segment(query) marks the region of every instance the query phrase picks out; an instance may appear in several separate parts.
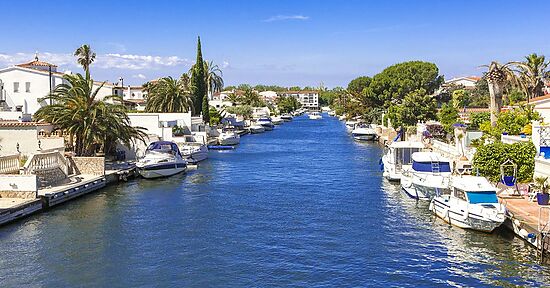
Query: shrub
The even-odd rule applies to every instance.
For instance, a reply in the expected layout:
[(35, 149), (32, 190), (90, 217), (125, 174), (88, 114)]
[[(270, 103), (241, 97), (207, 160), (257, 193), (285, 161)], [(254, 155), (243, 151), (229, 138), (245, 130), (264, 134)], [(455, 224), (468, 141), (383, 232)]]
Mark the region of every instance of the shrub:
[(477, 113), (472, 113), (469, 115), (470, 123), (468, 127), (471, 130), (476, 130), (480, 129), (481, 124), (485, 122), (490, 122), (490, 113), (488, 112), (479, 112)]
[(478, 169), (479, 173), (483, 176), (487, 177), (492, 181), (499, 181), (501, 176), (500, 165), (508, 159), (512, 160), (517, 166), (517, 178), (519, 182), (526, 182), (531, 180), (534, 172), (534, 158), (536, 154), (536, 148), (532, 142), (522, 142), (511, 144), (505, 144), (500, 142), (496, 142), (491, 144), (482, 145), (478, 147), (473, 159), (474, 167)]

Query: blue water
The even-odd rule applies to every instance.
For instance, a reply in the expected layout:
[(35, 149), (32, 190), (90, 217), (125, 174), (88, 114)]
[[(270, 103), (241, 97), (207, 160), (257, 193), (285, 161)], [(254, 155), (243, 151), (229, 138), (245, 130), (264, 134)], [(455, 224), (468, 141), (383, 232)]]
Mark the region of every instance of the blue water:
[(211, 152), (210, 157), (197, 171), (160, 180), (135, 180), (107, 188), (49, 211), (0, 228), (0, 287), (269, 287), (278, 286), (311, 287), (393, 286), (412, 287), (447, 286), (477, 287), (492, 286), (540, 286), (550, 282), (550, 269), (537, 265), (534, 250), (508, 233), (483, 234), (451, 227), (430, 215), (425, 206), (410, 200), (400, 193), (398, 187), (383, 180), (377, 164), (383, 149), (375, 144), (359, 144), (349, 138), (342, 123), (325, 115), (323, 120), (315, 121), (300, 117), (267, 133), (244, 136), (239, 147), (233, 151)]

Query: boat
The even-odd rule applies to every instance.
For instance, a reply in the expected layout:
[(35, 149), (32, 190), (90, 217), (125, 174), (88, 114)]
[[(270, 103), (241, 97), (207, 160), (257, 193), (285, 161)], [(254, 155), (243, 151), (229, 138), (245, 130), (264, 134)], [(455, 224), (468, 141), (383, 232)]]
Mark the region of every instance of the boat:
[(270, 131), (274, 129), (274, 125), (271, 120), (271, 119), (266, 117), (262, 117), (257, 120), (256, 123), (262, 126), (265, 130), (266, 131)]
[(282, 116), (281, 114), (281, 119), (282, 119), (286, 122), (291, 121), (293, 118), (293, 116), (289, 114), (283, 114)]
[(223, 130), (217, 138), (218, 140), (219, 145), (225, 146), (226, 145), (236, 145), (240, 143), (240, 135), (234, 131), (230, 130)]
[(279, 125), (284, 123), (284, 120), (279, 116), (275, 116), (271, 118), (271, 122), (276, 125)]
[(441, 193), (434, 197), (430, 204), (430, 209), (436, 215), (452, 225), (462, 228), (475, 230), (485, 232), (491, 232), (505, 221), (506, 208), (498, 200), (496, 193), (496, 188), (484, 177), (466, 175), (464, 176), (453, 176), (451, 182), (450, 189), (445, 193)]
[(353, 138), (358, 141), (371, 141), (375, 139), (377, 135), (375, 129), (369, 124), (362, 123), (362, 124), (355, 125), (355, 129), (353, 129), (351, 133)]
[(416, 152), (420, 152), (424, 148), (424, 144), (420, 142), (412, 141), (396, 141), (397, 137), (392, 143), (385, 148), (384, 154), (380, 160), (380, 164), (383, 171), (383, 176), (390, 181), (400, 181), (402, 171), (408, 169), (412, 164), (412, 154)]
[(330, 116), (334, 116), (332, 117), (336, 116), (336, 112), (334, 110), (330, 110), (329, 112), (328, 110), (328, 115)]
[(350, 120), (345, 122), (346, 129), (350, 134), (355, 128), (355, 127), (359, 122), (354, 120)]
[(140, 175), (144, 178), (150, 179), (171, 176), (186, 171), (187, 167), (187, 162), (183, 157), (176, 143), (168, 141), (157, 141), (152, 143), (146, 148), (145, 156), (136, 163), (136, 167)]
[[(195, 164), (208, 158), (208, 149), (206, 141), (205, 136), (199, 135), (203, 137), (198, 137), (198, 135), (185, 135), (185, 142), (178, 142), (177, 144), (183, 157), (189, 163)], [(201, 139), (201, 141), (198, 141), (197, 138)]]
[(313, 111), (313, 112), (308, 113), (309, 119), (314, 120), (322, 119), (322, 115), (318, 112), (317, 111)]
[(412, 154), (412, 164), (409, 168), (402, 171), (401, 182), (402, 190), (411, 198), (419, 200), (430, 200), (438, 194), (441, 193), (449, 189), (449, 182), (451, 175), (451, 165), (450, 160), (434, 152), (416, 152)]
[(249, 129), (251, 134), (257, 134), (265, 132), (265, 128), (263, 126), (256, 123), (254, 123), (250, 125)]

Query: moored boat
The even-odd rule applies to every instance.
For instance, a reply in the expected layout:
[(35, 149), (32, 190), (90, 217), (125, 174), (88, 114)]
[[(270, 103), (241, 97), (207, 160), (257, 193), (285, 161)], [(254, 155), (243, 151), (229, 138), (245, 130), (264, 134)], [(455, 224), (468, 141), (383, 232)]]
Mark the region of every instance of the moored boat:
[(412, 164), (409, 168), (402, 171), (401, 182), (402, 190), (411, 198), (419, 200), (430, 200), (438, 194), (443, 193), (448, 190), (450, 177), (451, 177), (451, 167), (450, 160), (434, 152), (417, 152), (412, 154)]
[(271, 118), (271, 122), (276, 125), (279, 125), (284, 123), (284, 120), (279, 116), (275, 116)]
[(424, 144), (420, 142), (412, 141), (395, 141), (385, 148), (384, 154), (380, 160), (380, 164), (382, 165), (383, 175), (385, 178), (391, 181), (400, 181), (402, 171), (408, 169), (412, 164), (412, 154), (420, 151), (424, 148)]
[(282, 116), (281, 114), (281, 119), (282, 119), (286, 122), (291, 121), (293, 118), (293, 116), (289, 114), (283, 114)]
[(362, 124), (355, 125), (355, 130), (354, 128), (351, 132), (353, 138), (358, 141), (371, 141), (375, 139), (377, 135), (375, 129), (370, 124), (366, 124), (362, 123)]
[(250, 125), (249, 129), (251, 134), (257, 134), (265, 132), (265, 128), (263, 126), (256, 123), (254, 123)]
[(195, 164), (208, 158), (208, 150), (206, 140), (204, 136), (202, 137), (197, 137), (197, 135), (185, 135), (185, 142), (178, 142), (177, 144), (183, 157), (189, 163)]
[(240, 143), (240, 135), (234, 131), (230, 130), (223, 130), (217, 138), (220, 145), (236, 145)]
[(360, 122), (353, 120), (348, 120), (350, 121), (346, 121), (345, 124), (347, 132), (351, 133), (355, 128), (355, 126)]
[(322, 115), (318, 112), (316, 111), (312, 111), (314, 112), (309, 112), (308, 115), (309, 119), (313, 120), (317, 120), (322, 119)]
[(157, 141), (151, 143), (146, 150), (144, 158), (140, 159), (136, 164), (138, 172), (142, 177), (150, 179), (171, 176), (186, 171), (187, 167), (187, 162), (183, 157), (178, 147), (174, 142), (164, 141)]
[(458, 227), (486, 232), (491, 232), (505, 221), (506, 208), (499, 203), (496, 193), (496, 188), (488, 182), (487, 178), (467, 175), (465, 176), (453, 176), (451, 182), (450, 189), (445, 193), (441, 193), (434, 197), (430, 204), (430, 209), (436, 215), (449, 223)]
[(266, 130), (264, 131), (269, 131), (273, 130), (275, 125), (272, 123), (271, 119), (266, 117), (262, 117), (257, 120), (256, 123), (262, 126)]

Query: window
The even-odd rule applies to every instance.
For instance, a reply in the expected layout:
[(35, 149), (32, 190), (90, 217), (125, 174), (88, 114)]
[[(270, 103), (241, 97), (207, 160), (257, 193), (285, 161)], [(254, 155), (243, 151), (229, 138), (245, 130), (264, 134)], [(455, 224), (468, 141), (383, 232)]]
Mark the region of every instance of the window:
[(14, 93), (18, 93), (19, 91), (19, 82), (14, 82), (13, 85), (13, 89)]
[(456, 197), (462, 200), (467, 201), (465, 192), (463, 190), (457, 189), (455, 187), (455, 197)]
[(30, 88), (31, 84), (30, 82), (26, 82), (25, 85), (25, 92), (29, 93), (30, 91), (31, 93)]

